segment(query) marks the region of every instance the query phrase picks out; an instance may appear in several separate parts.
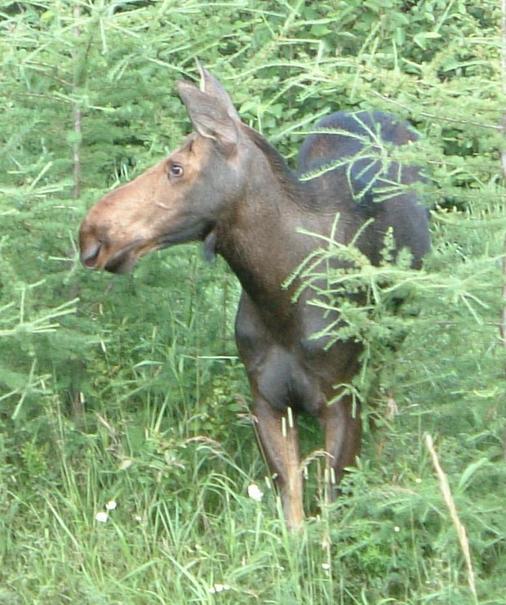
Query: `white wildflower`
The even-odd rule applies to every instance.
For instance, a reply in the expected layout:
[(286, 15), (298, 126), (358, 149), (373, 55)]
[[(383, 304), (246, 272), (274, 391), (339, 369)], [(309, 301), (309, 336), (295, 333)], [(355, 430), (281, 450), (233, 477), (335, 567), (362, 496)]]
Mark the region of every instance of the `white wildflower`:
[(326, 571), (329, 571), (331, 566), (330, 565), (330, 564), (325, 562), (321, 564), (322, 569)]
[(398, 526), (394, 526), (394, 532), (398, 533), (399, 531), (400, 533), (400, 527)]
[(230, 585), (218, 583), (213, 585), (213, 586), (209, 588), (209, 593), (214, 594), (230, 590)]
[(264, 494), (256, 484), (250, 484), (247, 489), (248, 495), (249, 497), (259, 503), (262, 499)]
[(129, 468), (133, 463), (133, 460), (126, 458), (127, 459), (123, 459), (120, 464), (119, 467), (120, 470), (125, 470)]
[(107, 511), (111, 511), (116, 509), (117, 508), (117, 504), (116, 501), (112, 500), (111, 500), (106, 503), (105, 507)]
[(98, 511), (95, 516), (95, 520), (100, 523), (106, 523), (109, 517), (108, 513), (105, 511)]

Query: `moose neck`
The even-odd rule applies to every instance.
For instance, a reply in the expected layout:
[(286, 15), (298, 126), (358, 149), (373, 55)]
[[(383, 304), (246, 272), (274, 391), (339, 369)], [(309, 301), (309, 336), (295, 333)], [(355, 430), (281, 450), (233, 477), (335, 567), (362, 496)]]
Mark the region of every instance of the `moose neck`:
[(283, 325), (293, 317), (294, 306), (291, 302), (292, 291), (283, 288), (283, 284), (314, 246), (314, 239), (297, 231), (301, 227), (315, 231), (320, 228), (318, 215), (307, 207), (307, 199), (311, 191), (292, 174), (279, 154), (269, 146), (270, 157), (257, 148), (248, 166), (249, 180), (242, 198), (223, 222), (217, 225), (217, 251), (223, 256), (239, 279), (245, 291), (266, 318)]

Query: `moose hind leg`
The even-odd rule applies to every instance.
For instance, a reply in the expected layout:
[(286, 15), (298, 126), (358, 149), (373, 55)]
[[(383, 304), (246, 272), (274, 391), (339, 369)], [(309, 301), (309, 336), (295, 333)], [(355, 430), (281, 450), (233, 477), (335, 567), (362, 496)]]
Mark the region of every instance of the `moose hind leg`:
[(350, 397), (344, 396), (341, 400), (323, 408), (320, 414), (320, 420), (324, 429), (325, 439), (325, 450), (327, 454), (326, 471), (326, 492), (330, 500), (334, 499), (338, 493), (338, 485), (344, 473), (345, 468), (354, 464), (360, 452), (362, 430), (361, 426), (360, 409), (358, 405), (354, 406)]
[(256, 418), (258, 436), (261, 448), (267, 460), (270, 470), (275, 476), (275, 480), (280, 493), (285, 520), (289, 529), (294, 530), (301, 527), (303, 520), (302, 489), (302, 476), (299, 451), (298, 431), (293, 413), (290, 408), (283, 412), (272, 408), (267, 401), (259, 396), (255, 398), (253, 411)]

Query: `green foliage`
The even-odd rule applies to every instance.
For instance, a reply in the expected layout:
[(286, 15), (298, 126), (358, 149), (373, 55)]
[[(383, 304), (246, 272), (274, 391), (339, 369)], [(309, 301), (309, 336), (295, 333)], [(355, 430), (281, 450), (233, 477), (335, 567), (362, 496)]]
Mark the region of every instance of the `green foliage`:
[[(504, 99), (499, 86), (498, 2), (375, 0), (229, 2), (100, 0), (0, 2), (0, 166), (0, 603), (231, 603), (473, 604), (461, 549), (424, 444), (423, 433), (432, 434), (470, 543), (479, 603), (502, 604), (506, 576), (504, 492), (505, 474), (505, 350), (499, 339), (501, 264), (506, 223), (499, 157)], [(393, 152), (397, 161), (420, 164), (429, 178), (422, 191), (432, 211), (433, 250), (421, 273), (412, 274), (403, 263), (391, 265), (388, 245), (382, 267), (373, 267), (355, 251), (325, 241), (301, 269), (317, 303), (346, 312), (345, 325), (328, 325), (329, 338), (356, 337), (366, 344), (366, 369), (351, 387), (359, 398), (383, 367), (380, 383), (375, 385), (377, 433), (367, 432), (363, 459), (344, 481), (345, 498), (330, 507), (321, 502), (322, 461), (312, 450), (321, 444), (311, 423), (306, 423), (308, 482), (306, 509), (314, 512), (301, 536), (287, 536), (279, 519), (279, 502), (263, 480), (266, 470), (256, 449), (247, 411), (248, 388), (231, 339), (238, 285), (223, 265), (205, 266), (192, 248), (180, 248), (144, 259), (133, 276), (121, 279), (85, 272), (78, 265), (76, 231), (86, 208), (107, 189), (134, 176), (176, 145), (190, 126), (173, 88), (176, 79), (194, 77), (196, 56), (225, 83), (245, 121), (261, 131), (292, 161), (301, 140), (320, 116), (337, 109), (381, 109), (411, 120), (422, 137), (416, 144)], [(345, 302), (342, 288), (364, 290), (369, 294), (362, 308)], [(321, 266), (336, 258), (352, 261), (347, 270), (321, 273)], [(266, 494), (261, 504), (246, 497), (246, 487), (255, 480)], [(112, 498), (119, 504), (103, 525), (94, 518)], [(82, 196), (75, 198), (75, 152), (79, 159)], [(408, 298), (400, 314), (392, 314), (392, 297)]]

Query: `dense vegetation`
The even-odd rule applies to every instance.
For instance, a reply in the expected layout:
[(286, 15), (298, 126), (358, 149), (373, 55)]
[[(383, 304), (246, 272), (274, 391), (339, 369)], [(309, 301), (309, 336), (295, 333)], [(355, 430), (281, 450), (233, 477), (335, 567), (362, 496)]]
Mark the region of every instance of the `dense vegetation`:
[[(503, 102), (500, 83), (499, 5), (495, 1), (445, 0), (287, 0), (211, 2), (192, 0), (30, 0), (23, 2), (0, 2), (0, 166), (0, 604), (288, 603), (343, 604), (505, 604), (506, 566), (506, 348), (500, 336), (502, 261), (506, 224), (500, 157)], [(264, 133), (292, 163), (302, 138), (319, 116), (337, 109), (379, 108), (410, 120), (423, 137), (401, 160), (422, 164), (428, 177), (423, 194), (432, 209), (433, 249), (422, 273), (414, 275), (402, 267), (363, 268), (348, 279), (369, 285), (377, 305), (365, 315), (349, 308), (349, 330), (367, 343), (367, 368), (383, 366), (381, 398), (374, 411), (379, 430), (367, 433), (362, 461), (344, 480), (345, 497), (330, 507), (321, 504), (322, 470), (317, 427), (308, 421), (305, 427), (308, 479), (306, 506), (311, 515), (301, 536), (287, 536), (248, 417), (248, 387), (234, 347), (232, 326), (239, 285), (222, 262), (205, 265), (196, 246), (181, 247), (146, 258), (129, 278), (86, 272), (78, 264), (76, 232), (87, 207), (107, 189), (134, 176), (173, 148), (190, 126), (173, 86), (177, 78), (196, 78), (196, 56), (222, 80), (245, 121)], [(399, 318), (388, 313), (389, 288), (401, 289), (410, 299)], [(331, 275), (319, 303), (336, 305), (335, 288), (342, 276)], [(400, 330), (407, 335), (396, 357), (382, 343)], [(361, 398), (372, 373), (366, 371), (351, 387)], [(266, 494), (260, 503), (248, 497), (247, 487), (255, 482)], [(435, 472), (435, 455), (448, 478), (450, 495)], [(118, 504), (103, 523), (99, 514), (111, 500)], [(456, 514), (466, 529), (467, 539), (456, 531)], [(320, 255), (343, 254), (331, 246), (323, 246)], [(306, 266), (307, 283), (315, 278)]]

